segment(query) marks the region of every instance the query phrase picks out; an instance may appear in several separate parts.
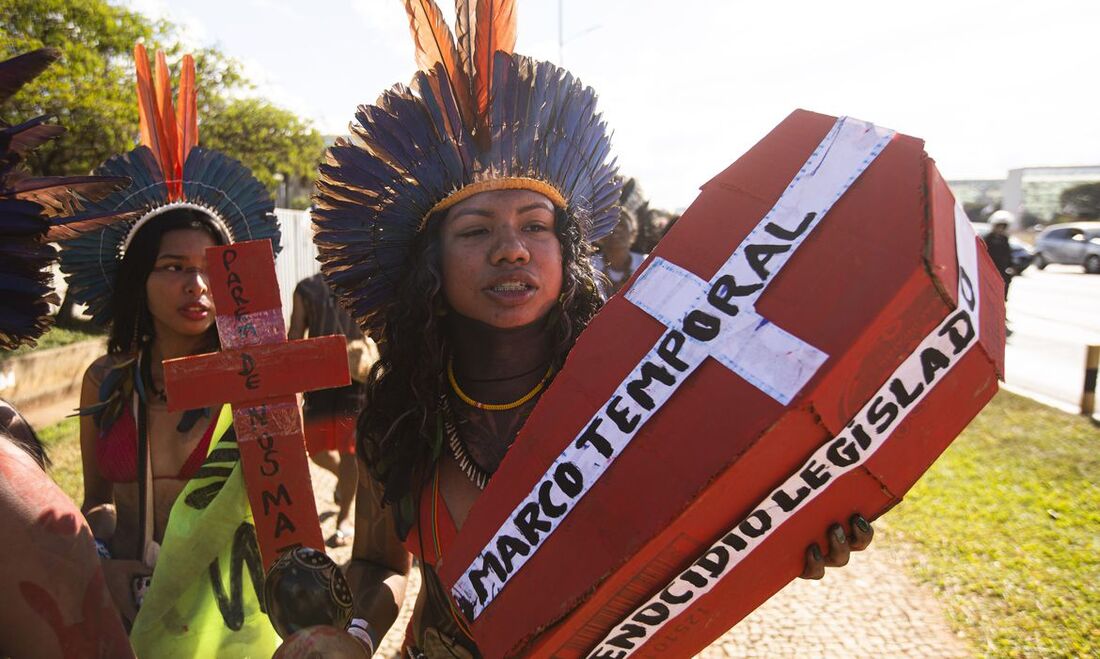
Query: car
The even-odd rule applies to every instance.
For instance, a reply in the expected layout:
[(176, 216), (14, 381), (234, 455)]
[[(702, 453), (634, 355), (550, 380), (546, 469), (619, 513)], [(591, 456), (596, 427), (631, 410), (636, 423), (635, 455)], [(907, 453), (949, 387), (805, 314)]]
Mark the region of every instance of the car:
[(1082, 265), (1089, 274), (1100, 274), (1100, 222), (1078, 222), (1050, 226), (1039, 235), (1036, 241), (1034, 262), (1040, 270), (1050, 264)]
[[(1009, 243), (1011, 251), (1012, 267), (1014, 274), (1019, 275), (1033, 262), (1033, 253), (1031, 247), (1016, 238), (1009, 236)], [(983, 238), (992, 230), (992, 226), (987, 223), (976, 223), (971, 223), (979, 237)]]

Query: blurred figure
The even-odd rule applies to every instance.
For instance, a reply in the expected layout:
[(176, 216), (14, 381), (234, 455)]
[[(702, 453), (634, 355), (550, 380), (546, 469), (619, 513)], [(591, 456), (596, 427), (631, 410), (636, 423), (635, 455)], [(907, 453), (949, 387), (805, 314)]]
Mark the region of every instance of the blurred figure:
[(638, 235), (632, 248), (634, 252), (647, 254), (652, 252), (678, 216), (668, 210), (650, 207), (647, 203), (637, 214), (639, 228)]
[(993, 213), (989, 220), (991, 231), (983, 238), (989, 254), (1004, 281), (1004, 291), (1006, 301), (1012, 277), (1016, 274), (1013, 267), (1011, 247), (1009, 243), (1008, 229), (1012, 219), (1012, 214), (1006, 211), (1000, 210)]
[(636, 215), (624, 209), (620, 209), (620, 219), (611, 234), (595, 243), (599, 251), (592, 259), (594, 269), (604, 276), (596, 281), (601, 295), (606, 300), (619, 291), (622, 286), (644, 261), (647, 255), (634, 252), (630, 249), (637, 237), (638, 225)]
[(597, 286), (601, 296), (605, 301), (617, 292), (643, 262), (648, 251), (644, 253), (635, 251), (635, 243), (639, 242), (639, 218), (648, 212), (648, 203), (636, 178), (626, 178), (622, 185), (619, 202), (620, 209), (619, 220), (611, 234), (594, 243), (597, 253), (592, 257), (593, 268), (603, 277), (597, 277)]
[[(355, 424), (360, 405), (361, 385), (355, 379), (362, 376), (352, 367), (353, 382), (345, 387), (308, 392), (304, 394), (303, 414), (306, 443), (311, 460), (337, 477), (337, 484), (333, 497), (338, 509), (335, 534), (330, 540), (330, 545), (338, 547), (347, 545), (355, 532), (349, 516), (357, 485), (357, 465), (355, 459)], [(288, 338), (292, 340), (308, 337), (342, 334), (348, 339), (349, 354), (354, 353), (354, 346), (369, 342), (343, 308), (339, 306), (321, 275), (317, 274), (301, 281), (295, 289)]]

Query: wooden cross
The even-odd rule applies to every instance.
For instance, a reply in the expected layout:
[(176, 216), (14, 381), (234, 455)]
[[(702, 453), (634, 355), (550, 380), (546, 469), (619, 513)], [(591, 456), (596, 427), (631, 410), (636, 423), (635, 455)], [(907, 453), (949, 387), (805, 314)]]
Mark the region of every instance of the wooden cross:
[(302, 420), (295, 393), (350, 384), (345, 337), (337, 335), (287, 342), (271, 243), (267, 239), (207, 248), (207, 271), (217, 313), (216, 322), (222, 348), (220, 352), (164, 361), (168, 410), (177, 411), (231, 403), (245, 481), (265, 570), (270, 568), (282, 552), (299, 545), (324, 550), (304, 444)]

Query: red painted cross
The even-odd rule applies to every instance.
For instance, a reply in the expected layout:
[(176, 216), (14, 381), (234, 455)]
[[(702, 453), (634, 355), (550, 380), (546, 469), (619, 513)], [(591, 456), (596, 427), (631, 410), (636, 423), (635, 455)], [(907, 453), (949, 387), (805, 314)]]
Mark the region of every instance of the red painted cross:
[(324, 550), (305, 450), (301, 416), (295, 393), (346, 385), (350, 382), (344, 337), (337, 335), (287, 342), (270, 240), (257, 240), (206, 249), (207, 272), (217, 312), (216, 322), (223, 351), (164, 361), (168, 410), (177, 411), (230, 403), (241, 454), (241, 464), (256, 527), (258, 542), (265, 569), (270, 568), (282, 552), (298, 545)]

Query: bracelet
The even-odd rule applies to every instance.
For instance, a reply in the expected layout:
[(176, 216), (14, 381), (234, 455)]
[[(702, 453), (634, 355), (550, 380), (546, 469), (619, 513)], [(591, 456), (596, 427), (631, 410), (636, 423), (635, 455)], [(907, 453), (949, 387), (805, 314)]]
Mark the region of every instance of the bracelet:
[(94, 540), (98, 557), (102, 559), (111, 559), (112, 556), (106, 543), (98, 538), (94, 538)]
[(365, 619), (359, 618), (352, 618), (349, 622), (346, 628), (347, 633), (357, 639), (364, 645), (368, 652), (368, 656), (373, 656), (375, 652), (375, 643), (370, 632), (370, 625)]

